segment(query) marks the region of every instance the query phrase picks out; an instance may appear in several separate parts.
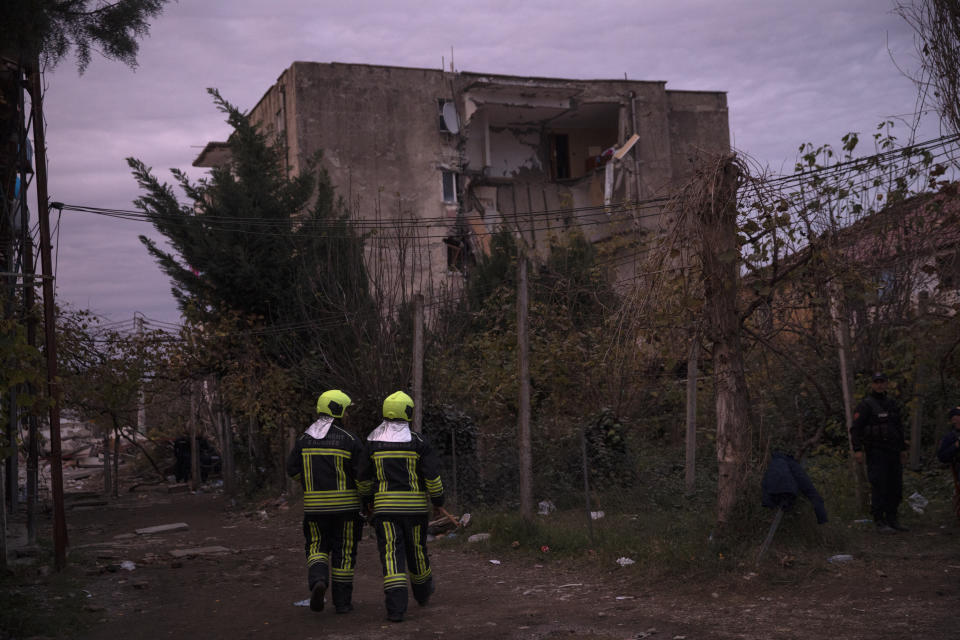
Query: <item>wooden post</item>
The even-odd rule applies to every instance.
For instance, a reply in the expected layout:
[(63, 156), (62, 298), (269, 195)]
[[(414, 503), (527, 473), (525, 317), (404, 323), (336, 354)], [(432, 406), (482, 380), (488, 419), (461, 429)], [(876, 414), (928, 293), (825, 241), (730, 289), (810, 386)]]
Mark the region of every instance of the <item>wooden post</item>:
[(527, 258), (522, 246), (522, 238), (518, 247), (518, 282), (517, 301), (519, 392), (518, 438), (520, 507), (521, 515), (526, 519), (533, 519), (532, 459), (531, 448), (529, 358)]
[(909, 454), (909, 462), (911, 469), (920, 470), (920, 453), (922, 442), (922, 425), (924, 390), (924, 382), (925, 372), (923, 364), (923, 350), (922, 330), (925, 324), (924, 320), (927, 312), (927, 296), (925, 291), (920, 293), (918, 304), (918, 318), (922, 333), (917, 338), (916, 360), (914, 378), (914, 400), (911, 423), (911, 432)]
[[(6, 573), (7, 567), (7, 539), (6, 535), (7, 525), (7, 517), (6, 512), (7, 510), (5, 498), (5, 469), (0, 469), (0, 571)], [(6, 462), (5, 454), (0, 451), (0, 465), (6, 467)]]
[(112, 468), (110, 462), (111, 456), (109, 431), (105, 430), (104, 432), (102, 444), (103, 450), (103, 470), (104, 486), (103, 491), (104, 497), (108, 497), (110, 494), (112, 486)]
[(198, 435), (197, 412), (196, 382), (190, 381), (190, 415), (189, 420), (191, 463), (190, 489), (195, 492), (199, 487), (200, 477), (199, 466), (199, 449), (197, 439)]
[(685, 448), (685, 490), (688, 495), (693, 493), (695, 486), (696, 434), (698, 358), (699, 350), (699, 336), (695, 333), (692, 339), (687, 366), (686, 395), (686, 425)]
[(52, 257), (47, 184), (44, 120), (42, 109), (42, 94), (39, 58), (36, 58), (30, 77), (30, 91), (33, 115), (36, 195), (37, 199), (42, 276), (48, 395), (50, 399), (49, 419), (50, 425), (50, 468), (53, 503), (54, 564), (57, 572), (65, 568), (68, 537), (65, 515), (63, 488), (62, 450), (60, 427), (60, 391), (57, 379), (58, 375)]
[(423, 399), (423, 369), (424, 347), (424, 320), (423, 295), (419, 293), (414, 296), (414, 333), (413, 356), (413, 378), (414, 412), (412, 427), (414, 432), (422, 433)]
[(854, 404), (852, 379), (849, 360), (849, 324), (844, 303), (843, 289), (834, 283), (827, 287), (831, 298), (830, 307), (834, 322), (835, 331), (837, 338), (841, 380), (841, 386), (843, 398), (846, 429), (848, 437), (848, 449), (850, 469), (853, 477), (857, 503), (864, 510), (867, 506), (866, 478), (862, 465), (857, 464), (854, 457), (852, 438), (853, 408)]
[(585, 504), (588, 529), (591, 545), (594, 545), (594, 536), (592, 520), (592, 508), (590, 496), (589, 469), (586, 441), (586, 421), (581, 431), (582, 472), (583, 476)]

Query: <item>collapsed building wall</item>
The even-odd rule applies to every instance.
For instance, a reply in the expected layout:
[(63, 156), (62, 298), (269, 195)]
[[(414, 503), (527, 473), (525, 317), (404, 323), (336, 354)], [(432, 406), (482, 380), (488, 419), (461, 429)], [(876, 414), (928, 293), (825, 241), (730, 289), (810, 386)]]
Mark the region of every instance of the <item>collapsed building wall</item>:
[[(689, 176), (696, 157), (729, 151), (726, 98), (722, 92), (668, 92), (664, 82), (536, 78), (356, 64), (296, 62), (284, 71), (251, 112), (252, 119), (285, 144), (287, 169), (295, 175), (317, 154), (323, 152), (322, 164), (360, 227), (369, 231), (367, 250), (376, 292), (399, 303), (418, 291), (432, 296), (458, 289), (469, 260), (489, 247), (489, 235), (504, 225), (526, 240), (531, 249), (545, 257), (551, 237), (576, 226), (609, 257), (628, 255), (641, 230), (656, 228), (658, 215), (630, 204), (666, 195)], [(198, 157), (197, 166), (212, 165), (217, 147), (208, 145), (209, 157)]]

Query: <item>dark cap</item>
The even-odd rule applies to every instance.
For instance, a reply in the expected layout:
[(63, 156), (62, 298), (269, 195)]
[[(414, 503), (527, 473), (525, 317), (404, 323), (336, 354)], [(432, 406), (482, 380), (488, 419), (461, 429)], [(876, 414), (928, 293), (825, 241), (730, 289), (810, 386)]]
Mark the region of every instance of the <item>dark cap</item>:
[(875, 372), (872, 377), (872, 382), (886, 381), (888, 380), (887, 376), (882, 372)]
[(949, 418), (951, 418), (955, 416), (960, 415), (960, 406), (955, 406), (949, 410), (948, 417)]

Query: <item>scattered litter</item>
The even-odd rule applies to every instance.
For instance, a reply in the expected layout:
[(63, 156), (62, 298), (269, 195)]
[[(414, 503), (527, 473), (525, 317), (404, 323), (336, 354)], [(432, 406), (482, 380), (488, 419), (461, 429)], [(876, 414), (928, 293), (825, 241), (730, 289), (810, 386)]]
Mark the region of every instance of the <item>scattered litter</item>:
[(84, 589), (81, 589), (81, 592), (86, 595), (84, 596), (87, 598), (92, 598), (93, 596), (90, 592)]
[(468, 537), (468, 542), (473, 543), (485, 541), (490, 539), (491, 534), (487, 533), (478, 533), (472, 535)]
[(854, 559), (852, 555), (848, 554), (838, 554), (832, 556), (828, 558), (828, 562), (833, 563), (844, 563), (852, 561)]
[(549, 500), (545, 500), (538, 503), (538, 515), (548, 515), (557, 509), (556, 508), (553, 502)]
[(490, 562), (488, 563), (495, 565), (500, 565), (501, 563), (501, 561), (496, 559), (492, 559), (488, 561)]
[(605, 515), (604, 511), (593, 511), (589, 513), (592, 520), (597, 520), (602, 519)]
[(929, 503), (927, 499), (917, 492), (915, 492), (908, 498), (908, 502), (914, 511), (919, 514), (923, 514), (925, 509)]
[(745, 580), (750, 580), (757, 576), (758, 574), (754, 572), (750, 572), (743, 576)]
[(576, 587), (583, 586), (583, 583), (567, 583), (569, 584), (559, 585), (557, 588), (559, 589), (571, 587)]
[(634, 596), (616, 596), (615, 599), (619, 601), (624, 600), (629, 600), (634, 599)]
[(128, 560), (121, 562), (120, 567), (128, 571), (132, 571), (136, 568), (136, 564), (133, 562)]
[(634, 560), (626, 557), (621, 557), (616, 560), (616, 563), (622, 567), (628, 566), (636, 563)]
[(293, 606), (302, 607), (309, 607), (310, 603), (310, 599), (303, 599), (305, 600), (298, 601), (293, 603)]
[(865, 519), (860, 519), (854, 520), (855, 525), (856, 524), (869, 524), (873, 522), (873, 520), (869, 518), (863, 518)]
[(540, 547), (540, 551), (543, 553), (549, 553), (550, 551), (550, 549), (548, 545), (543, 545)]

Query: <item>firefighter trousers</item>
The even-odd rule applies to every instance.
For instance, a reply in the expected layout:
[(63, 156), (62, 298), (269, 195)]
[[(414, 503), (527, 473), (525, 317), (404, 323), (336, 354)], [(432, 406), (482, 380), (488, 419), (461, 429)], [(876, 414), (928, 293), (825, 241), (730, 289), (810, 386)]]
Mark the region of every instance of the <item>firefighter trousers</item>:
[(428, 518), (426, 514), (418, 515), (379, 515), (375, 517), (373, 523), (376, 533), (378, 549), (383, 570), (385, 602), (388, 615), (402, 615), (406, 612), (408, 600), (407, 581), (407, 573), (409, 573), (414, 600), (425, 605), (433, 590), (432, 574), (426, 544)]
[(327, 514), (305, 514), (303, 524), (308, 574), (308, 589), (312, 591), (317, 582), (323, 584), (324, 588), (330, 587), (332, 577), (332, 598), (334, 606), (340, 609), (351, 606), (354, 573), (356, 563), (357, 547), (362, 535), (363, 520), (357, 512)]

